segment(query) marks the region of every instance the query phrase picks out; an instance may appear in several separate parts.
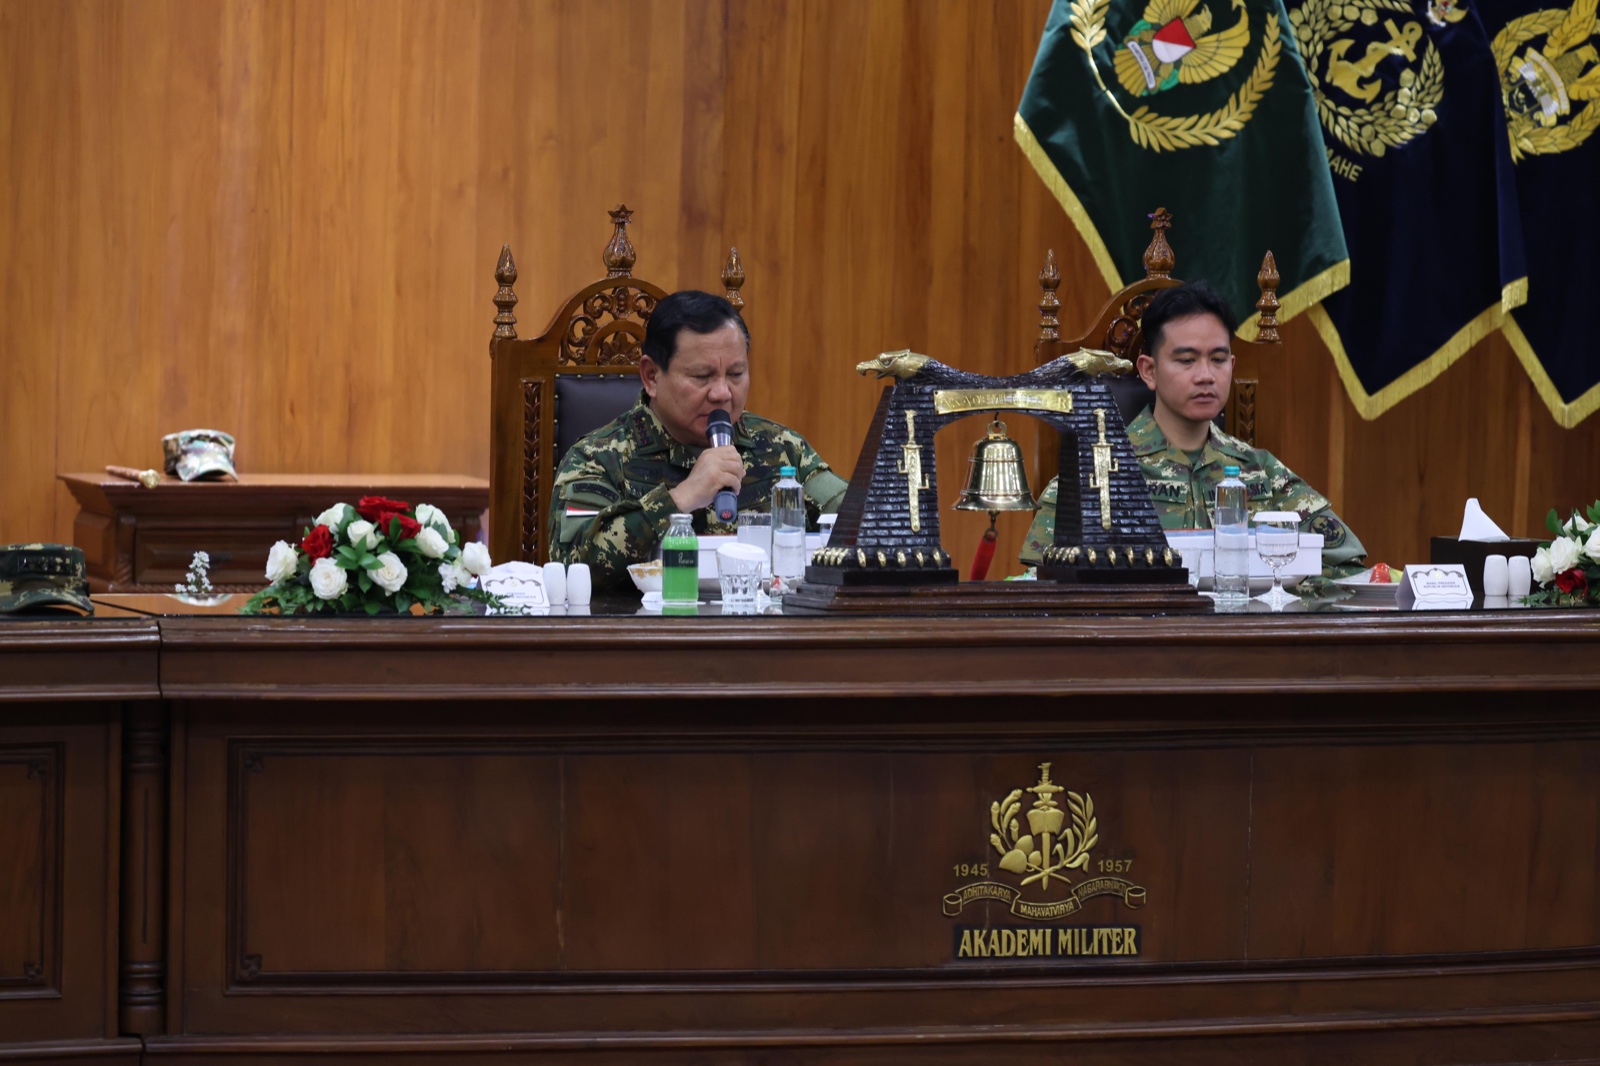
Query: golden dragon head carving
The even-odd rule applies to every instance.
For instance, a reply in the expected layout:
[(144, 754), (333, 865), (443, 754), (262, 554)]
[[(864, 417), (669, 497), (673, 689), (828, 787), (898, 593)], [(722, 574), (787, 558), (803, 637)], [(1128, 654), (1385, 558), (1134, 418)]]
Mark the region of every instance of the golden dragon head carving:
[(857, 363), (856, 370), (860, 374), (874, 373), (878, 378), (891, 377), (903, 381), (915, 376), (931, 358), (906, 349), (881, 353), (876, 358)]

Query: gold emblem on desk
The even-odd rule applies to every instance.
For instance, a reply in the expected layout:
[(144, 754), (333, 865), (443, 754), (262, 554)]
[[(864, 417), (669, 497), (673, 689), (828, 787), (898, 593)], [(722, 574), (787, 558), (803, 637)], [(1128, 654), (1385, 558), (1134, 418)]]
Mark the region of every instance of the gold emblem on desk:
[[(942, 897), (943, 914), (954, 919), (973, 903), (994, 902), (1007, 906), (1010, 915), (1034, 922), (1053, 922), (1081, 912), (1086, 901), (1101, 896), (1118, 896), (1129, 909), (1144, 907), (1146, 889), (1122, 877), (1106, 875), (1106, 871), (1129, 872), (1132, 859), (1093, 859), (1092, 851), (1099, 842), (1099, 822), (1091, 795), (1072, 791), (1052, 780), (1050, 762), (1039, 763), (1039, 780), (1030, 787), (1015, 789), (990, 807), (988, 842), (993, 853), (989, 862), (956, 865), (956, 875), (981, 877)], [(1057, 926), (1051, 929), (986, 927), (958, 928), (955, 954), (959, 958), (1110, 955), (1139, 955), (1141, 930), (1126, 926)], [(1035, 797), (1024, 813), (1025, 795)], [(1007, 880), (988, 880), (991, 872)], [(1042, 898), (1025, 900), (1025, 892)]]

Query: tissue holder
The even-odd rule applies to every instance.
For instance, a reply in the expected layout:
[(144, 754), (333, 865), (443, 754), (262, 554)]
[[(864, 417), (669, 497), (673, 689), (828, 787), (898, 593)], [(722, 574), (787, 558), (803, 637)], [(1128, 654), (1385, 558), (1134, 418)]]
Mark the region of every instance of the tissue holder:
[(1485, 559), (1491, 554), (1532, 557), (1542, 542), (1538, 540), (1513, 537), (1505, 541), (1463, 541), (1454, 536), (1433, 536), (1430, 545), (1430, 563), (1439, 564), (1461, 563), (1465, 566), (1474, 597), (1474, 606), (1481, 606), (1484, 598), (1483, 575)]

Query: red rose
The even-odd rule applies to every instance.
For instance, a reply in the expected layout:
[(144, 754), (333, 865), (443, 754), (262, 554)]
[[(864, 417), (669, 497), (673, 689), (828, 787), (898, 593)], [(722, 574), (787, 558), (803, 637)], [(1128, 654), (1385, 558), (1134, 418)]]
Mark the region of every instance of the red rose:
[(1579, 593), (1587, 591), (1587, 576), (1582, 569), (1575, 567), (1555, 576), (1555, 582), (1562, 591), (1568, 593)]
[(385, 532), (387, 532), (389, 518), (391, 517), (398, 521), (400, 526), (399, 536), (394, 538), (397, 542), (415, 537), (421, 528), (420, 522), (404, 514), (395, 514), (391, 516), (385, 516), (384, 524)]
[(409, 504), (379, 496), (367, 496), (360, 499), (356, 508), (359, 514), (368, 521), (372, 522), (383, 530), (387, 529), (389, 517), (409, 510)]
[(310, 560), (314, 561), (331, 555), (334, 546), (332, 533), (326, 525), (317, 525), (300, 543), (300, 549)]

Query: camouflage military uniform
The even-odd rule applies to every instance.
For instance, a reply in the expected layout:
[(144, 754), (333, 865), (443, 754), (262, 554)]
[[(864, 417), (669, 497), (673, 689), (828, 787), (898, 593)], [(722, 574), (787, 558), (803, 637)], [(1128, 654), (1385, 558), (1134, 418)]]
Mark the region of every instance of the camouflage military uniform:
[[(1252, 511), (1293, 511), (1301, 514), (1300, 530), (1324, 536), (1323, 576), (1338, 578), (1362, 571), (1366, 549), (1332, 509), (1329, 501), (1309, 486), (1270, 453), (1228, 435), (1213, 425), (1196, 465), (1190, 455), (1169, 444), (1148, 407), (1128, 425), (1128, 435), (1147, 482), (1155, 509), (1164, 529), (1211, 529), (1216, 486), (1223, 478), (1224, 465), (1239, 465)], [(1051, 480), (1040, 500), (1040, 509), (1027, 535), (1020, 559), (1027, 566), (1037, 565), (1043, 547), (1053, 544), (1056, 503), (1056, 480)]]
[[(669, 491), (687, 478), (702, 449), (673, 440), (649, 406), (642, 389), (638, 403), (617, 419), (584, 437), (567, 452), (556, 474), (549, 519), (549, 558), (567, 563), (589, 563), (595, 588), (614, 588), (628, 584), (626, 565), (651, 558), (676, 508)], [(799, 434), (775, 422), (746, 412), (734, 425), (734, 445), (748, 466), (737, 500), (740, 511), (766, 512), (781, 466), (792, 465), (803, 488), (809, 528), (815, 529), (818, 515), (837, 511), (847, 485)], [(694, 529), (703, 534), (734, 534), (737, 527), (720, 522), (707, 508), (694, 513)]]

